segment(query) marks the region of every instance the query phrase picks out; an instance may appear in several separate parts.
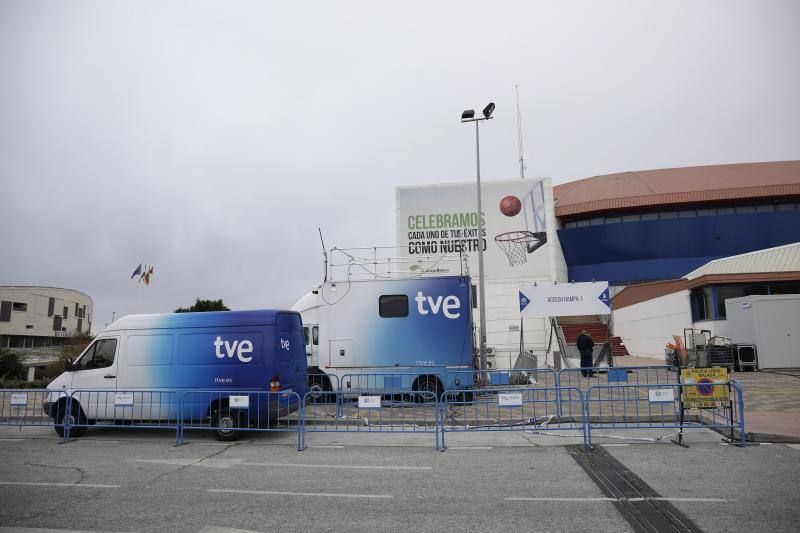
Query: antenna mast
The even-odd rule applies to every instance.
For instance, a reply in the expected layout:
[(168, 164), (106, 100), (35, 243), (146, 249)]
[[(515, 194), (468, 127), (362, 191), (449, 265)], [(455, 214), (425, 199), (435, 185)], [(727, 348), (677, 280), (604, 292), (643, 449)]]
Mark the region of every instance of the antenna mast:
[(517, 129), (518, 147), (520, 170), (520, 178), (524, 179), (525, 166), (524, 157), (523, 143), (522, 138), (522, 122), (520, 110), (519, 105), (519, 98), (518, 85), (519, 84), (515, 85), (516, 95), (517, 119)]

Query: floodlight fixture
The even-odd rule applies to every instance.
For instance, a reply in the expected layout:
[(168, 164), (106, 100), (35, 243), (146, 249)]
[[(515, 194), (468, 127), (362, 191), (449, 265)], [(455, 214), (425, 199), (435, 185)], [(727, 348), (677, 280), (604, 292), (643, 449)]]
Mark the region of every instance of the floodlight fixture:
[(470, 109), (468, 110), (464, 110), (462, 113), (461, 117), (462, 121), (473, 119), (475, 114), (474, 110)]
[(486, 119), (490, 118), (490, 117), (493, 112), (495, 108), (495, 103), (491, 102), (483, 109), (483, 114)]

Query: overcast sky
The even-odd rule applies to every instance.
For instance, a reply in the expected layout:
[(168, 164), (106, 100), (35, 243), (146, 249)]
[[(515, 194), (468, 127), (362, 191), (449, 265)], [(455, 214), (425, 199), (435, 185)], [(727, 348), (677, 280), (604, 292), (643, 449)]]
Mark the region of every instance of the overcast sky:
[[(394, 186), (474, 179), (474, 128), (459, 124), (460, 111), (496, 102), (495, 119), (480, 130), (484, 179), (518, 177), (514, 84), (518, 84), (528, 176), (551, 176), (556, 183), (617, 171), (800, 158), (800, 4), (797, 0), (557, 2), (276, 2), (0, 1), (0, 284), (35, 284), (75, 288), (95, 299), (94, 330), (122, 313), (167, 312), (201, 298), (223, 298), (231, 308), (288, 307), (322, 277), (322, 258), (316, 227), (321, 226), (329, 246), (394, 244)], [(142, 290), (129, 276), (141, 260), (156, 267), (152, 285)]]

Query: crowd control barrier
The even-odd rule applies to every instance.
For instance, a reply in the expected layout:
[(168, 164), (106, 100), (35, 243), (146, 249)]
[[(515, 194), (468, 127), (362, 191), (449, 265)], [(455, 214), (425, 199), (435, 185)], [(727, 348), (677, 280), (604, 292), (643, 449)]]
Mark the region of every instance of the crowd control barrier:
[(303, 406), (299, 393), (286, 391), (277, 392), (249, 391), (191, 390), (183, 393), (181, 401), (181, 410), (178, 443), (184, 443), (184, 430), (215, 430), (224, 439), (227, 434), (231, 440), (235, 439), (234, 432), (295, 432), (297, 436), (297, 451), (304, 449), (302, 418)]
[(88, 427), (99, 428), (169, 429), (176, 430), (176, 443), (180, 443), (180, 426), (179, 422), (180, 402), (177, 392), (164, 390), (79, 390), (72, 391), (69, 397), (64, 434), (64, 442), (69, 441), (70, 435), (77, 437), (84, 433)]
[(592, 431), (598, 429), (646, 429), (661, 428), (684, 429), (701, 428), (722, 430), (729, 429), (731, 441), (735, 440), (734, 430), (739, 430), (740, 434), (739, 439), (742, 446), (746, 445), (744, 425), (744, 407), (741, 386), (735, 379), (716, 386), (727, 388), (728, 398), (723, 401), (719, 401), (715, 407), (698, 409), (689, 409), (685, 402), (684, 394), (690, 389), (697, 390), (699, 396), (710, 395), (713, 385), (705, 384), (689, 384), (671, 383), (595, 385), (588, 388), (586, 394), (586, 430), (587, 444), (591, 445)]
[[(678, 384), (680, 375), (679, 371), (676, 367), (664, 365), (655, 366), (609, 367), (574, 368), (563, 368), (558, 371), (558, 387), (578, 387), (585, 391), (589, 386), (612, 384)], [(591, 375), (584, 376), (584, 372)]]
[(402, 433), (434, 433), (436, 438), (436, 448), (439, 449), (439, 402), (436, 394), (428, 391), (384, 390), (379, 393), (334, 391), (315, 394), (310, 392), (304, 396), (303, 427), (304, 432), (379, 432)]
[(504, 387), (515, 386), (543, 388), (542, 387), (557, 387), (557, 375), (553, 369), (506, 369), (502, 370), (495, 369), (491, 370), (461, 370), (447, 371), (446, 380), (449, 389), (475, 389), (495, 386)]
[(540, 432), (566, 430), (579, 430), (586, 446), (584, 422), (585, 418), (583, 394), (579, 388), (531, 388), (506, 387), (487, 389), (475, 389), (463, 391), (447, 391), (443, 394), (441, 422), (442, 430), (442, 451), (446, 448), (444, 435), (448, 432), (485, 431), (535, 431)]
[(67, 394), (62, 391), (51, 391), (43, 389), (0, 389), (0, 426), (49, 426), (59, 428), (59, 433), (63, 432), (63, 423), (67, 413)]
[(386, 394), (390, 391), (411, 391), (434, 392), (438, 394), (445, 390), (445, 380), (443, 375), (433, 372), (423, 374), (397, 373), (372, 373), (346, 374), (341, 377), (339, 390), (344, 393), (379, 393)]

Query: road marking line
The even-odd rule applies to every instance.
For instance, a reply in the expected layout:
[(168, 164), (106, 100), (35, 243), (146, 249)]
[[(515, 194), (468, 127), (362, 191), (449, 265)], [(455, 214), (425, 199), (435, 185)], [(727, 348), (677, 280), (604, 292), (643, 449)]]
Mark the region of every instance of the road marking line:
[(66, 487), (100, 488), (120, 488), (120, 485), (94, 484), (59, 483), (39, 482), (16, 482), (0, 481), (0, 485), (13, 486), (43, 486)]
[(491, 450), (494, 448), (491, 446), (448, 446), (447, 449), (450, 450)]
[(628, 443), (608, 443), (606, 444), (601, 444), (601, 446), (606, 447), (627, 447), (631, 445)]
[(508, 497), (503, 499), (506, 501), (531, 501), (554, 502), (611, 502), (618, 501), (618, 498), (600, 497), (588, 497), (584, 498), (578, 497)]
[(375, 470), (412, 470), (416, 471), (423, 470), (432, 470), (431, 466), (386, 466), (382, 465), (378, 466), (366, 465), (345, 465), (323, 464), (278, 463), (252, 462), (243, 463), (238, 464), (244, 466), (286, 467), (311, 468), (326, 469), (352, 469)]
[(261, 495), (301, 496), (316, 497), (360, 498), (371, 499), (392, 499), (393, 495), (366, 494), (332, 493), (287, 492), (283, 491), (238, 490), (230, 489), (207, 489), (207, 492), (216, 493), (246, 494)]
[(309, 445), (306, 447), (311, 448), (332, 449), (342, 449), (346, 447), (343, 445)]
[(787, 446), (791, 448), (796, 450), (800, 450), (800, 444), (787, 444)]
[(583, 498), (579, 497), (506, 497), (504, 501), (531, 501), (554, 502), (620, 502), (627, 501), (631, 502), (650, 501), (685, 502), (697, 502), (718, 503), (731, 502), (736, 500), (717, 498), (690, 498), (676, 497), (672, 498), (668, 497), (636, 497), (628, 498), (598, 497), (587, 497)]

